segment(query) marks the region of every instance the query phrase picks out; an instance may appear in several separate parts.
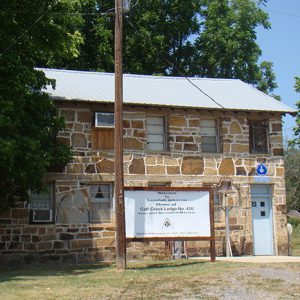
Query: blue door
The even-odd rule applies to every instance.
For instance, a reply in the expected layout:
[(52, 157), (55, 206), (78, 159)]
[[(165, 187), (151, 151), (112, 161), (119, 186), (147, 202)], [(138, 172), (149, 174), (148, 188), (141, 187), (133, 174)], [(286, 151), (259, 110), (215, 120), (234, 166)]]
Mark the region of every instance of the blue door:
[(251, 188), (252, 217), (253, 231), (253, 237), (254, 255), (274, 255), (273, 242), (273, 237), (272, 214), (272, 206), (271, 189), (269, 185), (252, 185)]

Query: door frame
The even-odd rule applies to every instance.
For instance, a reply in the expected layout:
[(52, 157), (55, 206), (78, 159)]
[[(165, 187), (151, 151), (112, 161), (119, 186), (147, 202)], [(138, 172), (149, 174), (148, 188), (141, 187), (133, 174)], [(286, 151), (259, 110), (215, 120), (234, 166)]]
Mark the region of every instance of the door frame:
[[(253, 253), (254, 257), (256, 255), (255, 250), (255, 242), (254, 235), (255, 233), (254, 228), (253, 217), (252, 210), (253, 212), (252, 205), (252, 199), (258, 198), (261, 197), (266, 199), (269, 203), (269, 230), (271, 241), (271, 254), (268, 255), (275, 255), (275, 239), (273, 223), (273, 196), (272, 189), (273, 191), (273, 186), (268, 184), (251, 184), (250, 188), (251, 204), (251, 217), (252, 227)], [(264, 195), (260, 194), (254, 195), (252, 193), (252, 187), (254, 186), (258, 186), (261, 185), (268, 186), (269, 195)]]

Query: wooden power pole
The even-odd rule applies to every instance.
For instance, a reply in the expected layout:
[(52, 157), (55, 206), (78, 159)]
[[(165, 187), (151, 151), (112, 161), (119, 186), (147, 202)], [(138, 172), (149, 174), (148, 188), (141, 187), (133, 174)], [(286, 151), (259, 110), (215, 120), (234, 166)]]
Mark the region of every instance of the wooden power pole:
[(123, 165), (123, 90), (122, 47), (122, 38), (123, 16), (123, 0), (115, 0), (115, 128), (114, 132), (115, 170), (115, 193), (116, 225), (116, 245), (117, 267), (119, 269), (126, 269), (126, 243), (125, 220), (124, 197), (124, 188)]

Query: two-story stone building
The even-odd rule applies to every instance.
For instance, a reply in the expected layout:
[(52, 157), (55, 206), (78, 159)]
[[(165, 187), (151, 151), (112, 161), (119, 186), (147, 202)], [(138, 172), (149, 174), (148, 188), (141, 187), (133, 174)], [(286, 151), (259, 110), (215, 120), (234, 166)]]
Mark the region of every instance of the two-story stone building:
[[(216, 187), (222, 178), (231, 178), (237, 190), (226, 198), (215, 192), (215, 222), (217, 255), (224, 255), (225, 218), (222, 206), (227, 205), (232, 207), (229, 218), (232, 249), (235, 255), (287, 255), (288, 247), (287, 240), (284, 167), (282, 136), (282, 114), (295, 113), (292, 109), (239, 80), (166, 77), (156, 76), (124, 75), (124, 179), (127, 186)], [(115, 254), (115, 227), (113, 194), (114, 176), (114, 155), (113, 146), (114, 124), (114, 74), (45, 69), (46, 77), (56, 79), (56, 90), (47, 90), (55, 100), (59, 114), (65, 118), (67, 128), (59, 134), (58, 139), (73, 148), (73, 160), (60, 172), (47, 174), (49, 193), (45, 195), (32, 194), (29, 206), (13, 209), (0, 216), (0, 242), (1, 260), (34, 261), (79, 261), (112, 260)], [(165, 257), (171, 254), (165, 243), (128, 243), (128, 258)], [(188, 256), (207, 255), (209, 250), (207, 242), (186, 242), (186, 252)], [(268, 169), (266, 176), (258, 176), (256, 170), (259, 163)], [(255, 220), (261, 221), (257, 227)]]

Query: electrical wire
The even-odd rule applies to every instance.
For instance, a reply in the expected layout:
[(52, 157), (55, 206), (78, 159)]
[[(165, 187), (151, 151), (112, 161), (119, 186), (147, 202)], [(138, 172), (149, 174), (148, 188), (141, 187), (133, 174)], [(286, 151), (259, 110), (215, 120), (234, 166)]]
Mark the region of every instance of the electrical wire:
[[(93, 15), (97, 15), (106, 16), (110, 14), (110, 12), (114, 11), (115, 9), (116, 8), (113, 8), (109, 9), (103, 13), (94, 13), (90, 12), (86, 13), (78, 13), (80, 12), (72, 13), (68, 13), (56, 12), (58, 13), (52, 12), (45, 12), (41, 15), (27, 28), (24, 31), (14, 42), (1, 53), (0, 52), (0, 57), (12, 48), (17, 42), (23, 38), (25, 34), (29, 32), (29, 30), (43, 18), (46, 14), (59, 15), (74, 15), (78, 14)], [(40, 14), (40, 12), (29, 12), (32, 14)], [(22, 13), (28, 13), (26, 12), (19, 12)]]
[(0, 52), (0, 56), (2, 56), (4, 54), (14, 46), (17, 42), (23, 38), (26, 33), (28, 33), (29, 30), (44, 17), (45, 13), (44, 13), (36, 19), (28, 28), (26, 28), (22, 34), (8, 47), (1, 53)]
[[(223, 109), (225, 110), (227, 109), (223, 106), (209, 95), (202, 90), (202, 89), (192, 82), (192, 80), (188, 77), (182, 74), (181, 73), (179, 69), (175, 66), (172, 67), (178, 72), (179, 76), (180, 75), (184, 78), (193, 86), (199, 91), (207, 97), (212, 100), (212, 101)], [(140, 34), (138, 30), (127, 17), (126, 19), (127, 21), (130, 26), (134, 29), (137, 34), (137, 35), (141, 35)], [(169, 64), (172, 65), (173, 63), (171, 62), (159, 52), (158, 55)]]

